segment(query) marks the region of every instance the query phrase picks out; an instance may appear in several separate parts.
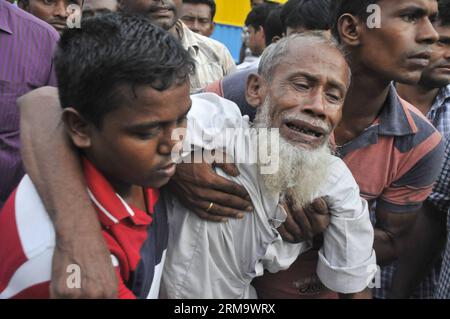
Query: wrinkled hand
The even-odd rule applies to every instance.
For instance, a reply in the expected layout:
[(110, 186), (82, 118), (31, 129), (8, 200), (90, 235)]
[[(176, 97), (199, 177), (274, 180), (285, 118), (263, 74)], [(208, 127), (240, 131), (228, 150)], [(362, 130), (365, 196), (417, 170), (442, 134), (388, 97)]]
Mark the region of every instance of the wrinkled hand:
[[(177, 172), (169, 184), (170, 188), (179, 199), (181, 203), (201, 218), (207, 220), (215, 222), (225, 222), (230, 218), (235, 218), (239, 219), (243, 218), (245, 212), (253, 212), (253, 207), (250, 198), (244, 187), (228, 180), (216, 174), (211, 164), (201, 163), (194, 164), (184, 163), (177, 166)], [(238, 176), (239, 172), (235, 166), (231, 164), (215, 164), (214, 167), (219, 167), (231, 176)], [(212, 202), (214, 204), (211, 209), (207, 210)]]
[(304, 208), (298, 205), (294, 198), (288, 193), (285, 198), (285, 202), (281, 204), (286, 211), (288, 216), (284, 224), (279, 227), (278, 231), (283, 239), (288, 242), (297, 243), (307, 240), (312, 240), (317, 235), (321, 234), (327, 228), (330, 223), (330, 216), (327, 204), (324, 199), (321, 198), (317, 199), (311, 204)]
[[(82, 233), (74, 240), (66, 241), (63, 245), (61, 240), (57, 240), (53, 258), (52, 273), (52, 280), (50, 286), (50, 298), (75, 299), (106, 299), (117, 298), (118, 283), (116, 274), (112, 265), (110, 253), (100, 232), (94, 236)], [(79, 287), (75, 287), (78, 275), (77, 271), (68, 266), (73, 265), (79, 266), (80, 272), (80, 276)]]

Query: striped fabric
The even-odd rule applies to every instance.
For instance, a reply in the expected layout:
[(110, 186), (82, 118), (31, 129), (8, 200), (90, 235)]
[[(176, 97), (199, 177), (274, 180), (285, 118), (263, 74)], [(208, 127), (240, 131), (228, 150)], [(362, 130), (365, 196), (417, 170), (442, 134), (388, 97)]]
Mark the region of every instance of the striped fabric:
[[(378, 119), (359, 137), (338, 149), (340, 154), (352, 172), (361, 190), (361, 195), (372, 204), (376, 204), (377, 208), (394, 213), (403, 214), (417, 211), (421, 206), (423, 201), (431, 194), (433, 185), (439, 174), (443, 155), (443, 144), (439, 133), (420, 111), (405, 101), (399, 98), (394, 87), (392, 85), (388, 99)], [(395, 262), (381, 268), (381, 289), (374, 289), (374, 297), (382, 299), (387, 298), (395, 269)], [(434, 282), (433, 278), (423, 281), (415, 298), (431, 298), (433, 294)], [(377, 215), (373, 215), (373, 221), (376, 222)]]
[(209, 84), (220, 79), (229, 74), (233, 73), (236, 69), (235, 63), (228, 49), (220, 42), (193, 32), (185, 25), (180, 20), (175, 27), (180, 37), (182, 46), (188, 51), (196, 63), (196, 67), (195, 74), (190, 77), (191, 93), (195, 93), (203, 89)]
[(51, 26), (14, 6), (5, 0), (0, 0), (0, 182), (0, 208), (10, 193), (17, 185), (23, 175), (23, 170), (21, 166), (19, 138), (19, 114), (16, 104), (17, 98), (36, 88), (48, 85), (55, 86), (56, 80), (53, 71), (52, 54), (59, 35)]
[(440, 177), (439, 177), (431, 195), (428, 200), (431, 203), (436, 207), (440, 214), (447, 214), (447, 242), (443, 258), (442, 266), (439, 281), (436, 290), (435, 297), (438, 299), (450, 299), (450, 217), (449, 213), (450, 207), (450, 139), (447, 139), (446, 143), (445, 158)]
[[(430, 110), (427, 115), (428, 119), (443, 136), (444, 140), (448, 140), (450, 132), (450, 85), (439, 90), (439, 92)], [(418, 299), (431, 299), (434, 297), (436, 288), (438, 284), (441, 267), (440, 260), (438, 260), (429, 270), (412, 295), (411, 298)], [(438, 205), (441, 202), (445, 202), (445, 199), (448, 199), (448, 194), (443, 193), (442, 185), (439, 185), (440, 181), (448, 178), (448, 172), (446, 172), (444, 167), (439, 180), (428, 200)], [(389, 275), (382, 276), (382, 286), (388, 286), (395, 270), (394, 264), (384, 268), (384, 273)], [(386, 291), (378, 290), (379, 297), (386, 297)], [(447, 214), (448, 206), (447, 209), (440, 209), (445, 214)]]
[(440, 90), (427, 116), (428, 118), (443, 136), (446, 141), (450, 135), (450, 84)]
[[(118, 277), (118, 297), (122, 299), (145, 298), (154, 299), (158, 298), (161, 277), (166, 254), (168, 231), (166, 212), (159, 202), (159, 190), (147, 189), (150, 214), (129, 205), (116, 193), (108, 182), (92, 164), (85, 159), (84, 170), (88, 191), (97, 211), (104, 239), (111, 253), (111, 258)], [(0, 299), (13, 298), (48, 298), (53, 253), (55, 245), (55, 232), (51, 221), (29, 177), (25, 176), (0, 212), (0, 282)]]

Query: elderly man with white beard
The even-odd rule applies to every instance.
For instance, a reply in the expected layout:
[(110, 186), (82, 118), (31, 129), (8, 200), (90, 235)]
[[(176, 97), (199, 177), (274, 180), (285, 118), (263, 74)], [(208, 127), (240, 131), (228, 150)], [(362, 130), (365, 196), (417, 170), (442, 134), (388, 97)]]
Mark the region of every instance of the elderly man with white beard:
[[(161, 289), (164, 298), (234, 298), (257, 298), (250, 281), (263, 274), (264, 270), (275, 272), (286, 269), (302, 254), (312, 248), (312, 243), (291, 244), (283, 241), (276, 229), (288, 216), (280, 203), (284, 196), (290, 193), (299, 206), (303, 206), (320, 197), (325, 198), (332, 216), (330, 225), (324, 233), (324, 243), (319, 255), (317, 274), (324, 285), (344, 298), (371, 298), (368, 286), (376, 270), (376, 260), (373, 248), (374, 232), (370, 222), (367, 204), (359, 195), (359, 189), (349, 170), (340, 159), (332, 155), (328, 143), (331, 133), (340, 120), (342, 108), (351, 78), (349, 67), (337, 44), (319, 33), (305, 35), (294, 35), (269, 47), (262, 56), (259, 74), (250, 76), (247, 86), (247, 94), (250, 102), (259, 106), (255, 122), (256, 134), (247, 134), (251, 127), (247, 118), (242, 116), (237, 106), (231, 102), (209, 93), (192, 96), (193, 104), (188, 117), (188, 130), (183, 144), (190, 147), (182, 154), (190, 154), (191, 148), (201, 151), (224, 149), (237, 166), (241, 174), (232, 178), (221, 171), (217, 173), (244, 186), (251, 197), (255, 210), (252, 214), (246, 214), (242, 220), (231, 220), (227, 223), (216, 223), (203, 220), (192, 213), (173, 197), (166, 196), (170, 227), (169, 244)], [(271, 159), (280, 165), (272, 172), (265, 174), (268, 168), (259, 155), (266, 152), (271, 153)], [(279, 139), (264, 138), (263, 131), (279, 132)], [(235, 130), (234, 136), (222, 135), (230, 127)]]

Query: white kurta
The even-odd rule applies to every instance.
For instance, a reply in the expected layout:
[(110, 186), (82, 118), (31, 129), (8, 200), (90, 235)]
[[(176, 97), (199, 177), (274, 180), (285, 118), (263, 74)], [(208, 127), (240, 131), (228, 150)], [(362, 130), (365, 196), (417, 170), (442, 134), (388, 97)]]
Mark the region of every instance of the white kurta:
[[(265, 187), (256, 164), (245, 164), (237, 164), (241, 174), (235, 178), (227, 176), (218, 169), (219, 174), (244, 186), (249, 194), (255, 209), (254, 213), (246, 213), (243, 220), (230, 219), (228, 223), (213, 223), (201, 219), (180, 204), (176, 198), (169, 199), (168, 206), (170, 230), (167, 258), (162, 281), (162, 296), (168, 298), (233, 298), (255, 298), (256, 294), (250, 283), (255, 277), (263, 275), (264, 269), (274, 272), (286, 269), (297, 259), (298, 255), (310, 249), (312, 243), (291, 244), (283, 241), (276, 229), (286, 218), (286, 212), (278, 205), (281, 195), (269, 192)], [(376, 261), (373, 246), (374, 234), (366, 201), (359, 196), (359, 189), (347, 166), (339, 158), (332, 156), (330, 173), (316, 197), (324, 197), (329, 205), (331, 216), (331, 224), (324, 233), (324, 244), (319, 254), (317, 273), (323, 284), (332, 290), (343, 293), (355, 293), (363, 290), (371, 280), (374, 274)], [(193, 107), (188, 116), (188, 130), (186, 142), (200, 148), (216, 148), (221, 145), (208, 143), (227, 128), (250, 128), (247, 117), (242, 117), (236, 104), (210, 93), (193, 96)], [(236, 155), (255, 150), (251, 135), (242, 134), (235, 144), (225, 140), (222, 141), (228, 152)]]

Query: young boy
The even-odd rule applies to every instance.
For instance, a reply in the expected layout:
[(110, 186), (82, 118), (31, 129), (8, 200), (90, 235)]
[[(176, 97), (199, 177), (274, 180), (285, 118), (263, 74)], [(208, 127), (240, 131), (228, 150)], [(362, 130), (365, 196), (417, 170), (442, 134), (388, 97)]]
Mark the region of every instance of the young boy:
[[(73, 144), (78, 148), (82, 156), (85, 179), (89, 195), (95, 207), (119, 282), (118, 298), (157, 298), (167, 242), (167, 220), (165, 211), (159, 204), (159, 188), (168, 182), (176, 169), (170, 155), (174, 144), (171, 138), (173, 129), (186, 126), (186, 116), (191, 106), (188, 77), (194, 69), (194, 64), (188, 54), (175, 39), (163, 30), (149, 23), (145, 18), (112, 14), (84, 21), (81, 29), (69, 30), (62, 36), (55, 57), (60, 99), (63, 108), (62, 119)], [(38, 194), (29, 177), (25, 176), (0, 213), (0, 298), (48, 298), (55, 241), (54, 228)], [(69, 288), (80, 288), (80, 267), (74, 265), (66, 270), (69, 274), (67, 282)]]

